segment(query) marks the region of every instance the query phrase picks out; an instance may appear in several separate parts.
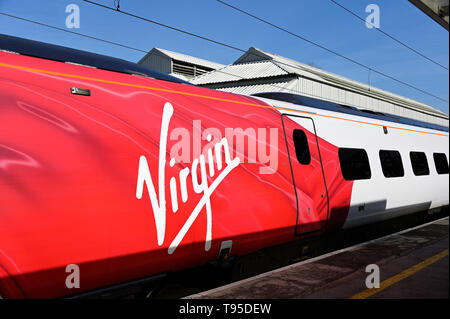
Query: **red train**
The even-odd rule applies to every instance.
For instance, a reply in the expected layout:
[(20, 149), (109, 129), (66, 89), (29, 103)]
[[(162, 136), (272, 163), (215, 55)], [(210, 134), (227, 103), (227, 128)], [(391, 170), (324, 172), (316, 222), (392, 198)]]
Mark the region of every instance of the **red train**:
[(382, 114), (374, 114), (323, 101), (285, 93), (269, 93), (251, 97), (200, 88), (129, 62), (71, 49), (8, 36), (0, 35), (0, 295), (4, 298), (49, 298), (71, 295), (200, 265), (226, 254), (241, 256), (263, 248), (297, 240), (306, 236), (318, 236), (332, 230), (357, 226), (415, 212), (447, 208), (449, 203), (448, 128)]

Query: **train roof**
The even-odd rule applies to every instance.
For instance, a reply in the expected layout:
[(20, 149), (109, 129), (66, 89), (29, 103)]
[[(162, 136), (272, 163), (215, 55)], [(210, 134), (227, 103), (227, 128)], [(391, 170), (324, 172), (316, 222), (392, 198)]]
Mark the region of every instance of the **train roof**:
[(0, 50), (8, 51), (24, 55), (52, 60), (84, 65), (101, 69), (123, 73), (150, 77), (155, 79), (179, 83), (192, 84), (177, 78), (151, 69), (132, 62), (112, 57), (52, 44), (0, 34)]
[(370, 110), (359, 109), (351, 106), (345, 105), (296, 94), (280, 92), (264, 92), (262, 93), (256, 93), (251, 95), (253, 96), (282, 101), (314, 108), (348, 114), (374, 119), (409, 125), (425, 128), (447, 132), (449, 132), (449, 128), (435, 124), (420, 121), (394, 115), (377, 112)]
[[(192, 85), (192, 84), (175, 77), (165, 74), (126, 60), (75, 49), (27, 39), (20, 38), (4, 34), (0, 34), (0, 50), (3, 50), (24, 55), (58, 61), (84, 65), (106, 70), (135, 75), (147, 76), (155, 79)], [(420, 121), (403, 117), (366, 110), (358, 109), (354, 107), (296, 94), (279, 92), (266, 92), (253, 94), (253, 96), (277, 100), (310, 107), (365, 117), (375, 119), (410, 125), (447, 132), (449, 132), (449, 128), (435, 124)]]

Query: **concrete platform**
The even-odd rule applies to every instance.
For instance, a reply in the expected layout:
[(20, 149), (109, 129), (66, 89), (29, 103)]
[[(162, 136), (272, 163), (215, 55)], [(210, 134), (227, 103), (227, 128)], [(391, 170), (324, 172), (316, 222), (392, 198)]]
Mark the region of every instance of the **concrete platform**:
[[(208, 291), (186, 297), (188, 299), (271, 299), (324, 298), (362, 298), (449, 298), (449, 258), (448, 254), (449, 240), (449, 217), (368, 242), (294, 264), (250, 278)], [(366, 266), (374, 264), (378, 266), (380, 283), (379, 288), (368, 288), (365, 281), (369, 275), (373, 276), (373, 272), (366, 272)]]

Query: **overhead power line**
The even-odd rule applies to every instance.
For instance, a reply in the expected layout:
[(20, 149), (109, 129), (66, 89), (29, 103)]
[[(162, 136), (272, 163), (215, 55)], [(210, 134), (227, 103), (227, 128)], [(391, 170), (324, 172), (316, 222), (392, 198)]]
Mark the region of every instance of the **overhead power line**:
[(330, 1), (343, 9), (348, 12), (355, 17), (363, 22), (368, 24), (375, 28), (377, 31), (381, 33), (403, 46), (410, 50), (416, 54), (422, 57), (440, 67), (448, 71), (449, 71), (449, 68), (423, 54), (400, 40), (391, 35), (367, 21), (365, 19), (349, 9), (345, 7), (341, 4), (334, 0), (330, 0)]
[(76, 32), (62, 28), (50, 25), (36, 21), (20, 17), (10, 14), (2, 12), (0, 12), (1, 15), (6, 16), (31, 23), (49, 28), (55, 29), (61, 31), (68, 33), (73, 34), (87, 38), (99, 41), (117, 46), (145, 53), (149, 52), (148, 51), (140, 49), (139, 49), (126, 45), (111, 41), (106, 40), (92, 36)]
[[(58, 27), (46, 24), (33, 20), (20, 17), (6, 13), (0, 11), (0, 15), (1, 15), (31, 23), (60, 31), (95, 40), (114, 45), (132, 50), (141, 52), (148, 53), (148, 51), (140, 49), (119, 43), (107, 40), (76, 32), (68, 30)], [(234, 77), (235, 77), (241, 80), (248, 80), (248, 78), (235, 74), (223, 71), (218, 69), (214, 71), (216, 72)], [(272, 83), (265, 84), (278, 89), (280, 89), (298, 94), (299, 92), (296, 90), (276, 85)], [(324, 97), (313, 94), (308, 93), (307, 95), (311, 97), (322, 98)], [(343, 102), (334, 99), (328, 98), (330, 101), (338, 103), (338, 104)], [(351, 105), (356, 107), (355, 103)]]
[(341, 54), (328, 48), (313, 41), (308, 39), (305, 37), (274, 24), (266, 20), (256, 16), (244, 10), (220, 0), (215, 0), (218, 2), (233, 9), (275, 28), (291, 35), (315, 46), (321, 49), (333, 54), (368, 70), (375, 73), (392, 80), (396, 82), (411, 88), (415, 90), (444, 102), (449, 103), (449, 101), (410, 84), (385, 73), (377, 70), (362, 63)]
[[(123, 14), (139, 19), (176, 31), (220, 45), (243, 53), (248, 51), (222, 42), (221, 42), (202, 36), (177, 28), (149, 19), (135, 15), (131, 13), (123, 11), (118, 11), (114, 8), (106, 6), (96, 2), (88, 0), (82, 0), (85, 2), (108, 9), (114, 12)], [(142, 52), (147, 53), (147, 51), (139, 49), (129, 46), (121, 44), (116, 42), (105, 40), (91, 36), (76, 32), (49, 25), (39, 22), (19, 17), (9, 14), (0, 12), (0, 14), (25, 21), (73, 34), (96, 40), (115, 45), (133, 50)], [(404, 84), (425, 94), (440, 100), (448, 103), (448, 101), (444, 99), (434, 95), (428, 92), (405, 83)], [(281, 61), (275, 60), (277, 63), (301, 70), (304, 70), (298, 66), (286, 63)], [(401, 83), (403, 82), (392, 77), (393, 81), (394, 80)], [(374, 69), (368, 68), (369, 71), (377, 72)], [(228, 74), (235, 76), (240, 77), (234, 74)], [(292, 89), (291, 91), (298, 93)], [(288, 90), (290, 89), (282, 88)]]
[[(12, 15), (4, 12), (0, 12), (0, 15), (2, 15), (20, 20), (60, 31), (95, 40), (114, 45), (140, 52), (147, 53), (147, 51), (115, 42), (110, 41), (88, 35), (76, 32), (71, 31), (54, 26), (46, 24), (36, 21)], [(277, 89), (279, 89), (297, 94), (299, 94), (299, 91), (289, 88), (281, 86), (271, 83), (264, 84)], [(222, 74), (231, 76), (237, 78), (241, 80), (248, 80), (248, 78), (242, 76), (237, 74), (233, 74), (219, 69), (214, 71)], [(304, 95), (320, 99), (324, 97), (310, 93), (301, 93)], [(343, 102), (332, 98), (327, 98), (327, 100), (339, 104)], [(346, 102), (345, 104), (350, 106), (359, 107), (358, 105), (351, 103)]]
[(154, 24), (170, 29), (174, 31), (180, 32), (197, 38), (211, 42), (219, 45), (227, 47), (231, 49), (243, 52), (247, 52), (246, 51), (231, 45), (221, 42), (199, 35), (165, 24), (146, 18), (121, 10), (117, 10), (114, 8), (98, 3), (94, 1), (86, 0), (82, 0), (82, 1), (101, 7), (112, 11), (118, 13), (122, 14), (138, 19)]
[[(46, 24), (36, 21), (19, 17), (9, 14), (2, 12), (0, 12), (2, 15), (21, 20), (27, 22), (46, 27), (61, 31), (67, 32), (76, 35), (92, 39), (106, 43), (141, 52), (147, 53), (147, 51), (119, 43), (106, 40), (91, 36), (76, 32), (71, 31), (54, 26)], [(285, 91), (289, 91), (298, 94), (299, 92), (298, 90), (276, 85), (272, 83), (266, 83), (266, 85)], [(219, 69), (214, 71), (216, 72), (235, 77), (241, 80), (247, 80), (249, 79), (239, 75), (226, 72)], [(323, 99), (323, 96), (319, 96), (311, 93), (301, 93), (304, 95), (317, 98), (319, 99)], [(332, 98), (325, 98), (328, 100), (335, 103), (340, 104), (343, 102)], [(354, 106), (357, 108), (361, 107), (355, 104), (346, 102), (345, 104), (350, 106)], [(284, 63), (277, 62), (277, 63), (284, 64)], [(423, 112), (427, 115), (429, 113)], [(369, 82), (370, 85), (370, 79)]]

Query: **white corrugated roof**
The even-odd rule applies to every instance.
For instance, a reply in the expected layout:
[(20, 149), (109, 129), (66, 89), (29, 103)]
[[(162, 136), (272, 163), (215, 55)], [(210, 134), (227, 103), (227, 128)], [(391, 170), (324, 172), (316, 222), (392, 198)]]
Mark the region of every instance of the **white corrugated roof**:
[(291, 93), (292, 91), (290, 88), (292, 82), (279, 82), (277, 83), (248, 85), (242, 86), (223, 86), (218, 90), (228, 92), (245, 95), (249, 95), (257, 93), (266, 92), (273, 92), (275, 87), (277, 92), (286, 92)]
[(245, 63), (245, 61), (249, 61), (257, 59), (270, 59), (276, 61), (280, 67), (283, 67), (286, 71), (299, 74), (304, 73), (309, 74), (308, 77), (312, 74), (316, 79), (320, 78), (322, 81), (326, 81), (344, 87), (349, 87), (355, 90), (363, 91), (367, 95), (370, 88), (370, 94), (376, 96), (390, 99), (398, 103), (406, 104), (411, 107), (428, 112), (446, 116), (448, 117), (448, 115), (430, 106), (403, 96), (386, 91), (366, 84), (343, 77), (299, 62), (264, 50), (252, 47), (247, 52), (234, 62), (234, 64)]
[(191, 82), (195, 84), (202, 84), (219, 83), (243, 80), (244, 79), (251, 79), (284, 75), (288, 75), (288, 72), (271, 61), (259, 61), (250, 63), (226, 66), (220, 69), (203, 74), (192, 79)]
[(223, 68), (225, 65), (218, 63), (191, 56), (184, 54), (167, 50), (159, 48), (155, 48), (151, 51), (156, 50), (165, 55), (175, 60), (181, 61), (205, 67), (215, 69)]
[[(345, 89), (351, 89), (356, 92), (401, 105), (411, 108), (440, 116), (448, 117), (448, 115), (425, 104), (417, 101), (352, 80), (281, 56), (256, 48), (252, 47), (231, 65), (205, 74), (197, 77), (190, 81), (195, 84), (203, 85), (237, 81), (244, 79), (258, 79), (281, 75), (295, 75), (318, 81)], [(223, 73), (230, 73), (228, 75)]]

